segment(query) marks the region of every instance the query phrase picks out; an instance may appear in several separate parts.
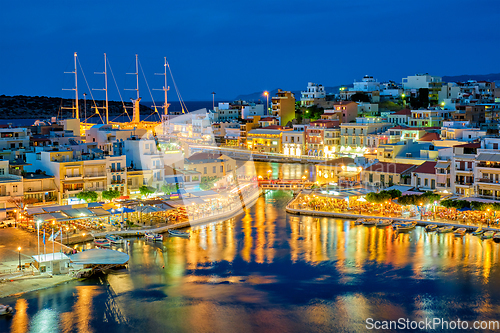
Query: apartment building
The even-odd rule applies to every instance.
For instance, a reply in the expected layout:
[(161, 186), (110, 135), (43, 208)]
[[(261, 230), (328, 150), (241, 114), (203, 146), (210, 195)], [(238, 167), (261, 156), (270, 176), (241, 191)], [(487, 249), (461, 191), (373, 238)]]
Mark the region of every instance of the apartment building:
[(361, 151), (365, 149), (368, 143), (367, 144), (368, 135), (376, 133), (384, 132), (393, 125), (385, 122), (384, 122), (379, 118), (356, 118), (356, 123), (340, 123), (341, 135), (341, 151)]
[(315, 104), (315, 100), (325, 98), (326, 94), (324, 87), (320, 83), (319, 85), (312, 82), (308, 82), (307, 90), (305, 91), (301, 91), (301, 96), (300, 103), (301, 101), (301, 106), (309, 106)]
[(271, 153), (282, 153), (282, 136), (284, 132), (294, 130), (291, 128), (285, 128), (281, 126), (274, 125), (266, 127), (254, 129), (248, 132), (247, 143), (247, 149), (258, 152)]
[(437, 162), (427, 161), (422, 164), (413, 170), (412, 173), (411, 185), (419, 190), (426, 191), (435, 191), (437, 187), (437, 177), (436, 168)]
[(477, 151), (477, 156), (474, 162), (474, 190), (477, 197), (488, 199), (500, 200), (500, 152), (499, 148), (500, 142), (500, 138), (485, 138), (481, 143)]
[(41, 172), (28, 172), (23, 175), (24, 202), (27, 206), (50, 205), (56, 205), (58, 202), (58, 189), (55, 182), (55, 176), (47, 175)]
[(14, 216), (19, 213), (18, 210), (18, 206), (11, 200), (22, 200), (24, 191), (23, 188), (23, 178), (17, 175), (13, 175), (9, 173), (9, 160), (2, 160), (0, 163), (0, 221), (4, 220), (10, 216)]
[(30, 133), (28, 129), (24, 128), (14, 128), (7, 126), (3, 127), (5, 128), (0, 128), (0, 159), (13, 161), (22, 157), (24, 153), (30, 149)]
[(477, 151), (482, 145), (478, 143), (466, 143), (468, 144), (458, 145), (453, 147), (453, 154), (450, 171), (451, 187), (451, 192), (465, 197), (469, 197), (475, 195), (474, 184), (474, 168)]
[[(165, 164), (164, 160), (165, 156), (162, 152), (157, 149), (156, 141), (151, 138), (146, 138), (140, 139), (134, 136), (133, 136), (124, 141), (124, 147), (123, 151), (126, 158), (126, 162), (132, 170), (142, 170), (145, 183), (144, 185), (150, 186), (159, 190), (163, 184), (163, 169)], [(133, 176), (138, 177), (135, 173)]]
[(361, 173), (361, 178), (364, 184), (375, 186), (382, 188), (389, 187), (393, 185), (407, 184), (411, 184), (411, 172), (418, 167), (412, 164), (392, 163), (382, 162), (378, 162), (364, 169)]
[(411, 116), (408, 120), (408, 126), (413, 127), (441, 127), (444, 121), (452, 120), (452, 115), (453, 111), (447, 110), (411, 110)]
[[(325, 131), (328, 129), (338, 128), (339, 122), (338, 120), (329, 120), (322, 119), (315, 121), (311, 122), (309, 126), (306, 127), (305, 132), (306, 149), (307, 155), (312, 156), (324, 157), (325, 155), (324, 151), (325, 139)], [(328, 132), (330, 136), (333, 132)]]
[(281, 126), (285, 126), (295, 118), (295, 98), (293, 93), (289, 91), (285, 91), (278, 89), (277, 95), (272, 97), (272, 115), (279, 118)]
[(228, 156), (222, 154), (200, 153), (196, 153), (185, 159), (185, 169), (194, 171), (198, 172), (201, 177), (210, 177), (222, 178), (226, 176), (232, 175), (236, 170), (236, 161)]
[(305, 133), (302, 127), (300, 131), (301, 127), (295, 127), (295, 124), (292, 131), (284, 131), (282, 135), (282, 144), (283, 154), (285, 155), (299, 157), (304, 154), (305, 148)]

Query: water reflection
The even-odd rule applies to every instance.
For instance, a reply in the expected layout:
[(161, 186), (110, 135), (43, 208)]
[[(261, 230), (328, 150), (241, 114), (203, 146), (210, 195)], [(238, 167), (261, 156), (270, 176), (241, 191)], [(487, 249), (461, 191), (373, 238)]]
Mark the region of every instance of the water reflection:
[(269, 192), (241, 215), (227, 221), (193, 227), (191, 239), (168, 237), (161, 243), (153, 243), (140, 239), (131, 239), (131, 245), (123, 250), (130, 254), (129, 270), (110, 273), (106, 280), (78, 282), (1, 301), (15, 306), (16, 313), (11, 320), (0, 320), (0, 331), (24, 332), (41, 331), (47, 327), (58, 328), (51, 331), (73, 332), (128, 331), (134, 329), (144, 331), (220, 331), (224, 332), (269, 330), (278, 331), (339, 331), (350, 332), (363, 330), (366, 317), (395, 320), (399, 318), (458, 317), (465, 320), (494, 319), (500, 310), (499, 263), (499, 244), (469, 235), (457, 238), (452, 234), (427, 233), (421, 228), (397, 235), (391, 228), (355, 226), (352, 221), (285, 215), (284, 208), (291, 195), (285, 192)]

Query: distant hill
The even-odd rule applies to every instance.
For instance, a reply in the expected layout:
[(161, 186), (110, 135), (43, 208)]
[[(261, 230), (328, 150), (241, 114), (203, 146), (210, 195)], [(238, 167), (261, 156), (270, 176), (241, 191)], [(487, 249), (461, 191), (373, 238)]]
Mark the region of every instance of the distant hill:
[[(65, 118), (73, 116), (73, 110), (64, 109), (64, 107), (72, 107), (75, 100), (55, 97), (35, 96), (25, 96), (21, 95), (15, 96), (10, 96), (0, 95), (0, 119), (48, 119), (51, 117)], [(115, 101), (109, 101), (109, 116), (116, 116), (124, 112), (122, 103)], [(92, 100), (87, 99), (86, 103), (87, 111), (87, 118), (95, 112), (93, 108), (94, 104)], [(85, 111), (85, 104), (83, 99), (79, 99), (80, 118), (84, 119)], [(151, 113), (151, 109), (145, 105), (141, 105), (141, 113)], [(94, 101), (98, 107), (102, 106), (104, 102), (101, 100)], [(124, 102), (125, 106), (132, 108), (131, 102)], [(100, 114), (104, 115), (104, 110), (100, 110)], [(131, 109), (127, 112), (131, 113)]]
[[(238, 95), (234, 100), (241, 100), (249, 102), (266, 102), (266, 98), (263, 94), (263, 91), (259, 92), (254, 92), (254, 93)], [(325, 87), (325, 90), (327, 94), (334, 93), (338, 93), (339, 89), (342, 86), (337, 86), (333, 87)], [(300, 100), (302, 90), (292, 90), (292, 92), (295, 96), (296, 100)], [(270, 94), (269, 99), (270, 101), (272, 96), (276, 96), (278, 89), (276, 89), (269, 91)]]
[(484, 81), (500, 81), (500, 73), (495, 73), (491, 74), (483, 74), (485, 75), (477, 74), (466, 75), (448, 76), (443, 76), (442, 79), (445, 82), (464, 82), (469, 80)]

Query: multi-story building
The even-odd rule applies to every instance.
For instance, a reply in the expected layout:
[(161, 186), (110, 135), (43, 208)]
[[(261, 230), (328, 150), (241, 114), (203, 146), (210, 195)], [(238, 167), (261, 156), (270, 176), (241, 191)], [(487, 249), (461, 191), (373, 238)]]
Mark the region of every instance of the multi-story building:
[(474, 190), (476, 195), (481, 198), (489, 199), (500, 200), (500, 152), (499, 148), (500, 144), (500, 138), (486, 138), (481, 142), (480, 147), (477, 151), (477, 156), (474, 162)]
[(96, 147), (101, 150), (105, 152), (109, 152), (112, 150), (113, 142), (120, 141), (124, 141), (133, 136), (141, 137), (146, 134), (147, 130), (139, 128), (135, 129), (120, 129), (117, 125), (105, 124), (97, 124), (85, 131), (85, 141), (88, 143), (96, 143)]
[(284, 131), (282, 135), (282, 147), (284, 155), (300, 157), (304, 153), (305, 149), (305, 133), (302, 127), (295, 127), (295, 124), (292, 131)]
[(47, 175), (41, 172), (29, 172), (24, 174), (23, 179), (24, 199), (24, 203), (28, 206), (49, 205), (53, 205), (57, 204), (58, 193), (58, 189), (56, 188), (55, 177), (50, 175)]
[(323, 183), (341, 183), (347, 181), (353, 181), (360, 182), (360, 174), (363, 167), (356, 165), (355, 160), (351, 158), (347, 157), (342, 157), (335, 159), (331, 159), (321, 163), (316, 164), (316, 178), (318, 182)]
[(353, 84), (353, 88), (350, 88), (349, 91), (360, 92), (367, 92), (380, 91), (381, 89), (380, 83), (376, 81), (373, 77), (374, 76), (365, 75), (361, 81), (354, 81)]
[(320, 99), (325, 98), (326, 94), (324, 87), (320, 83), (319, 85), (311, 82), (308, 82), (307, 90), (301, 92), (301, 106), (309, 106), (315, 104), (315, 99)]
[(281, 126), (274, 125), (266, 127), (254, 129), (248, 132), (247, 143), (247, 148), (253, 151), (269, 153), (282, 153), (282, 136), (284, 132), (294, 130), (291, 128), (285, 128)]
[(187, 170), (191, 170), (199, 173), (201, 177), (210, 177), (222, 178), (226, 176), (232, 175), (236, 170), (236, 164), (235, 160), (227, 156), (222, 154), (200, 153), (196, 153), (185, 159), (184, 165)]
[(368, 135), (376, 133), (385, 132), (393, 124), (382, 122), (380, 118), (356, 118), (356, 123), (344, 123), (340, 124), (341, 132), (341, 146), (340, 151), (346, 153), (362, 152), (366, 149)]
[(264, 104), (260, 104), (250, 103), (250, 104), (242, 106), (241, 117), (243, 119), (247, 119), (252, 118), (258, 116), (262, 117), (266, 115), (265, 109), (265, 105)]
[(452, 111), (448, 110), (411, 110), (411, 116), (409, 120), (408, 126), (413, 127), (442, 127), (443, 121), (447, 121), (452, 120)]
[(324, 152), (325, 136), (325, 130), (328, 129), (338, 128), (339, 123), (338, 120), (327, 120), (322, 119), (315, 121), (311, 122), (309, 126), (306, 127), (305, 134), (306, 148), (307, 155), (312, 156), (323, 157), (325, 156)]
[(451, 162), (450, 172), (451, 188), (452, 193), (464, 196), (469, 197), (474, 195), (474, 165), (478, 148), (482, 145), (478, 143), (466, 143), (468, 144), (458, 145), (453, 147), (453, 156)]
[(402, 84), (405, 91), (409, 90), (417, 91), (422, 88), (428, 89), (428, 95), (430, 104), (434, 105), (438, 104), (439, 98), (439, 94), (441, 90), (442, 82), (441, 77), (436, 76), (432, 76), (426, 73), (427, 74), (419, 74), (405, 78), (402, 79)]
[(409, 122), (410, 117), (411, 119), (412, 111), (409, 109), (403, 109), (389, 115), (388, 118), (388, 122), (389, 122), (396, 125), (404, 125), (408, 126)]
[(27, 128), (12, 128), (8, 126), (4, 128), (0, 128), (0, 159), (8, 160), (12, 161), (21, 158), (26, 151), (29, 151), (30, 145), (30, 133)]
[(281, 126), (285, 126), (295, 118), (295, 98), (293, 93), (289, 91), (285, 91), (278, 89), (277, 95), (272, 97), (272, 116), (279, 117)]
[(333, 128), (326, 128), (324, 131), (324, 146), (323, 144), (324, 150), (323, 148), (325, 158), (335, 158), (337, 155), (339, 151), (340, 143), (340, 127), (335, 127)]
[(259, 121), (261, 117), (259, 116), (255, 116), (251, 118), (243, 120), (240, 124), (239, 146), (242, 147), (246, 148), (247, 146), (247, 142), (248, 132), (253, 129), (259, 127)]
[(448, 121), (444, 122), (441, 128), (441, 139), (444, 140), (474, 141), (483, 137), (487, 135), (487, 131), (483, 130), (479, 128), (473, 128), (469, 121)]
[(411, 185), (420, 190), (427, 191), (435, 191), (437, 187), (437, 181), (436, 166), (437, 162), (427, 161), (422, 164), (413, 170), (412, 173)]
[(324, 110), (324, 114), (320, 117), (323, 119), (332, 120), (338, 119), (342, 123), (349, 123), (355, 120), (358, 114), (358, 104), (354, 102), (350, 101), (340, 101), (333, 104), (333, 108)]
[(106, 190), (116, 190), (120, 192), (122, 196), (128, 196), (127, 167), (126, 155), (118, 155), (105, 156), (106, 178)]
[(159, 190), (163, 184), (163, 169), (165, 164), (164, 159), (166, 156), (159, 151), (155, 140), (146, 138), (139, 140), (137, 137), (133, 136), (124, 141), (124, 152), (128, 166), (130, 166), (132, 170), (142, 170), (147, 183), (146, 185), (153, 187)]
[(486, 107), (485, 105), (481, 105), (456, 105), (456, 110), (453, 114), (453, 120), (458, 121), (468, 121), (472, 124), (476, 126), (485, 123)]
[(393, 185), (406, 184), (411, 184), (411, 172), (418, 166), (410, 164), (379, 162), (364, 169), (361, 173), (361, 178), (364, 184), (372, 186), (377, 186), (381, 188), (389, 187)]
[(0, 220), (4, 220), (10, 216), (16, 216), (19, 212), (19, 206), (14, 203), (13, 201), (21, 202), (23, 197), (23, 179), (21, 176), (9, 174), (9, 160), (0, 161)]

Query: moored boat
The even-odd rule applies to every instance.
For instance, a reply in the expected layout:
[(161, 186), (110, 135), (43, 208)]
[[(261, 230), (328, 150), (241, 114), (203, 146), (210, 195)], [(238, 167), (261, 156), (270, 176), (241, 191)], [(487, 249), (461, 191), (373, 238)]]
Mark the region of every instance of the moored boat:
[(163, 239), (163, 235), (155, 233), (145, 233), (145, 237), (147, 240), (156, 241), (162, 241)]
[(376, 221), (376, 225), (377, 227), (381, 227), (390, 226), (393, 222), (393, 220), (387, 219), (380, 219), (377, 223)]
[(124, 242), (123, 237), (122, 237), (115, 235), (108, 235), (107, 234), (106, 239), (110, 241), (110, 243), (116, 244), (120, 244)]
[(452, 226), (442, 226), (444, 227), (437, 228), (436, 231), (438, 233), (448, 233), (453, 231), (454, 227)]
[(431, 225), (427, 225), (425, 228), (425, 231), (429, 232), (434, 231), (436, 230), (438, 226), (435, 224), (429, 224)]
[(487, 231), (483, 233), (481, 237), (483, 239), (490, 239), (494, 237), (494, 232), (492, 231)]
[(190, 237), (190, 233), (188, 232), (179, 231), (179, 230), (170, 229), (169, 228), (168, 233), (173, 236), (186, 237)]
[(364, 224), (362, 223), (366, 220), (364, 218), (360, 218), (355, 221), (355, 225)]
[(106, 238), (95, 238), (94, 241), (95, 244), (101, 246), (110, 246), (111, 242)]
[(484, 233), (484, 229), (483, 231), (482, 227), (478, 227), (475, 231), (472, 232), (473, 235), (480, 235)]
[(364, 225), (375, 225), (378, 221), (378, 219), (368, 219), (364, 221), (363, 224)]
[(396, 229), (398, 232), (402, 232), (411, 230), (415, 228), (417, 224), (417, 222), (405, 222), (407, 223), (403, 223), (397, 226)]
[(495, 233), (493, 237), (493, 241), (497, 243), (500, 243), (500, 232), (496, 232), (498, 233)]
[(466, 228), (459, 228), (455, 230), (454, 233), (455, 236), (461, 236), (465, 235), (466, 231)]
[(0, 303), (0, 315), (9, 315), (13, 313), (14, 311), (12, 307), (8, 305), (1, 305)]

